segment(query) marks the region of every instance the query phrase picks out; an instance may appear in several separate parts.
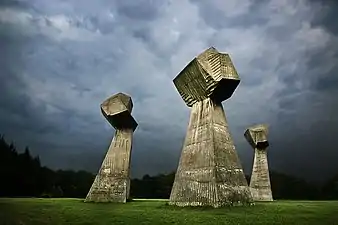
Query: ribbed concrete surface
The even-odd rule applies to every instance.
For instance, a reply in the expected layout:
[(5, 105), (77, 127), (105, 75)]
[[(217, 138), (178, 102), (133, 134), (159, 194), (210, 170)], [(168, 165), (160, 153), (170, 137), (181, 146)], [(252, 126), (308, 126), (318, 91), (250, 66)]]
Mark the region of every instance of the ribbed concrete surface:
[(224, 53), (219, 53), (215, 48), (211, 47), (192, 60), (177, 76), (173, 81), (182, 98), (189, 107), (198, 102), (210, 97), (221, 102), (231, 97), (234, 91), (237, 87), (240, 81), (238, 74), (228, 54)]
[(261, 149), (255, 148), (255, 153), (253, 166), (251, 178), (250, 182), (250, 186), (252, 194), (254, 201), (273, 201), (273, 198), (271, 189), (269, 173), (267, 155), (266, 149)]
[(267, 154), (267, 150), (269, 143), (267, 138), (268, 132), (268, 125), (264, 124), (259, 124), (250, 127), (245, 131), (244, 135), (248, 142), (253, 147), (255, 152), (253, 166), (250, 183), (250, 187), (254, 201), (273, 201), (273, 198), (271, 188), (269, 173)]
[(230, 134), (224, 112), (221, 103), (215, 102), (209, 98), (202, 101), (195, 103), (192, 108), (187, 132), (183, 147), (179, 164), (170, 198), (170, 204), (180, 206), (207, 206), (218, 207), (226, 205), (240, 205), (252, 203), (252, 197), (248, 186)]
[(133, 133), (137, 126), (137, 123), (131, 115), (133, 104), (130, 96), (122, 93), (118, 93), (104, 101), (101, 105), (101, 110), (106, 119), (112, 124), (116, 130), (115, 134), (99, 171), (89, 191), (85, 200), (87, 202), (120, 202), (125, 203), (129, 197), (130, 183), (130, 167)]
[(129, 196), (129, 190), (130, 182), (129, 173), (130, 169), (131, 147), (132, 140), (133, 134), (133, 130), (129, 129), (130, 130), (117, 130), (106, 155), (104, 160), (98, 173), (86, 198), (86, 201), (105, 202), (123, 202), (125, 203)]

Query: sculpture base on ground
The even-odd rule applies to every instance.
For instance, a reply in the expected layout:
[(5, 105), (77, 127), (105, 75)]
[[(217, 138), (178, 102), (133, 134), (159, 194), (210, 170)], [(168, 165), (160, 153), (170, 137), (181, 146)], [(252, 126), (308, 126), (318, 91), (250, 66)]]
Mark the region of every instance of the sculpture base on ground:
[(133, 129), (120, 129), (122, 130), (117, 130), (100, 169), (85, 200), (87, 202), (117, 202), (126, 203), (129, 197), (130, 185), (130, 178), (129, 174), (130, 168), (131, 145), (133, 133)]
[(271, 189), (269, 173), (267, 157), (267, 153), (265, 149), (259, 149), (255, 148), (255, 154), (253, 167), (252, 174), (250, 182), (250, 187), (254, 201), (273, 201), (273, 198)]
[(196, 103), (192, 106), (189, 124), (178, 168), (172, 190), (169, 202), (170, 205), (185, 206), (206, 206), (219, 207), (229, 205), (245, 205), (253, 203), (252, 197), (231, 137), (229, 131), (222, 105), (208, 98), (204, 100)]

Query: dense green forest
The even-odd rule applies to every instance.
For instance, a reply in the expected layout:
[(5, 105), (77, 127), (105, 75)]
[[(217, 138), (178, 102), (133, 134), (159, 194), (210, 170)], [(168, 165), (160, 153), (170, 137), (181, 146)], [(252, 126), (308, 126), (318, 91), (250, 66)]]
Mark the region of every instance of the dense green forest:
[[(0, 138), (0, 180), (1, 178), (0, 193), (0, 197), (69, 197), (84, 198), (89, 190), (95, 176), (91, 173), (84, 171), (60, 170), (55, 171), (41, 165), (39, 157), (32, 157), (28, 147), (20, 154), (13, 143), (8, 143), (2, 135)], [(275, 199), (307, 199), (311, 200), (320, 199), (338, 199), (338, 175), (329, 180), (321, 187), (309, 183), (299, 178), (275, 172), (270, 172), (273, 195)], [(144, 175), (142, 179), (133, 179), (131, 182), (131, 198), (169, 198), (170, 192), (174, 180), (175, 172), (168, 174), (162, 174), (155, 176)], [(249, 182), (249, 176), (247, 178)]]

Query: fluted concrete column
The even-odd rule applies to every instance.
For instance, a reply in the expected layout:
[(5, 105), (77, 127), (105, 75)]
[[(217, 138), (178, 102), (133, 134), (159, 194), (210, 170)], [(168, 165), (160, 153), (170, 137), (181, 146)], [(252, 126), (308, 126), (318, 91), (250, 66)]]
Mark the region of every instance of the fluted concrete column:
[(273, 201), (273, 198), (271, 188), (269, 173), (267, 154), (267, 148), (269, 145), (267, 138), (268, 133), (268, 129), (267, 125), (263, 124), (259, 124), (251, 127), (246, 130), (245, 135), (246, 138), (250, 144), (254, 149), (255, 153), (254, 154), (254, 159), (251, 177), (250, 182), (250, 187), (254, 201)]
[(85, 201), (88, 202), (92, 201), (95, 202), (118, 202), (125, 203), (129, 197), (130, 187), (130, 164), (132, 145), (133, 133), (137, 126), (136, 120), (130, 115), (133, 106), (131, 98), (127, 94), (119, 93), (104, 101), (101, 105), (101, 110), (106, 119), (107, 119), (116, 130), (116, 131), (100, 169), (88, 193)]
[(240, 80), (228, 54), (219, 53), (215, 48), (209, 48), (188, 64), (174, 80), (174, 84), (186, 103), (191, 109), (190, 119), (179, 163), (171, 193), (169, 204), (180, 206), (207, 206), (218, 207), (228, 205), (243, 205), (252, 203), (252, 197), (248, 186), (230, 133), (221, 102), (229, 98), (236, 88)]

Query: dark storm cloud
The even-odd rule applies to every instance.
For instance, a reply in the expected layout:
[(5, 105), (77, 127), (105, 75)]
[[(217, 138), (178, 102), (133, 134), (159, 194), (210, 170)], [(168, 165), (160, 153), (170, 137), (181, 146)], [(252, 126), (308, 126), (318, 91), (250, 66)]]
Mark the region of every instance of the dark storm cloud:
[[(54, 17), (44, 17), (38, 14), (23, 14), (25, 27), (18, 28), (15, 24), (5, 25), (1, 27), (4, 31), (1, 37), (6, 55), (2, 64), (5, 69), (1, 75), (6, 77), (5, 88), (2, 89), (2, 106), (3, 110), (1, 115), (3, 131), (22, 145), (29, 144), (35, 153), (41, 154), (43, 162), (53, 167), (62, 167), (83, 168), (96, 171), (113, 133), (113, 129), (108, 124), (100, 115), (99, 107), (100, 101), (117, 91), (114, 87), (114, 82), (107, 82), (107, 88), (102, 90), (107, 94), (96, 93), (101, 88), (92, 81), (100, 82), (102, 73), (114, 79), (112, 75), (114, 64), (121, 64), (125, 59), (124, 52), (102, 51), (94, 51), (90, 54), (86, 53), (86, 43), (73, 42), (75, 37), (67, 35), (61, 39), (55, 39), (54, 30), (65, 31), (69, 28), (93, 31), (96, 26), (102, 35), (107, 34), (101, 24), (112, 21), (102, 21), (97, 17), (87, 17), (83, 20), (77, 18), (73, 19), (58, 15)], [(145, 168), (135, 175), (141, 175), (145, 172), (151, 172), (154, 165), (162, 164), (162, 168), (172, 169), (168, 160), (161, 160), (160, 157), (169, 158), (160, 153), (151, 153), (157, 144), (145, 144), (144, 135), (135, 136), (135, 143), (146, 151), (135, 157), (142, 162), (135, 165), (139, 168)], [(94, 117), (90, 116), (76, 107), (78, 103), (88, 96), (98, 99), (89, 104)], [(150, 95), (138, 86), (131, 87), (135, 93), (133, 99), (137, 101)], [(68, 94), (67, 90), (75, 95), (67, 106), (67, 96), (58, 97), (58, 95)], [(155, 126), (149, 126), (151, 132), (167, 134)], [(10, 14), (6, 11), (2, 16), (9, 16), (3, 19), (12, 19), (16, 12)], [(146, 159), (152, 159), (152, 163), (148, 163), (148, 167), (142, 165)], [(94, 44), (93, 48), (106, 48), (106, 45)], [(147, 122), (140, 119), (139, 123), (146, 128)], [(27, 34), (34, 35), (27, 40), (23, 35)], [(158, 135), (151, 135), (155, 141), (159, 139)], [(128, 6), (124, 5), (120, 10), (127, 10)], [(10, 38), (12, 37), (23, 37), (19, 40)], [(128, 88), (121, 88), (120, 91), (128, 91)], [(54, 40), (63, 42), (55, 45)], [(43, 31), (48, 28), (50, 33)], [(89, 160), (95, 161), (88, 165)], [(101, 130), (106, 125), (106, 131)], [(15, 60), (16, 66), (12, 66)], [(54, 100), (50, 101), (51, 96)], [(157, 156), (158, 160), (154, 160)]]
[[(34, 119), (40, 121), (32, 109), (30, 99), (21, 91), (26, 88), (25, 84), (21, 79), (19, 75), (20, 73), (24, 72), (25, 62), (20, 52), (27, 48), (25, 47), (29, 44), (30, 40), (26, 40), (20, 36), (13, 35), (11, 27), (6, 26), (2, 26), (0, 37), (0, 46), (3, 53), (0, 58), (0, 67), (2, 68), (1, 75), (3, 82), (0, 82), (1, 95), (0, 96), (0, 107), (1, 109), (0, 114), (1, 126), (14, 130), (18, 128), (28, 128), (32, 127), (34, 130)], [(15, 62), (15, 66), (8, 66)], [(16, 121), (14, 128), (12, 121)], [(19, 116), (21, 115), (25, 115), (25, 117)]]
[[(269, 101), (261, 100), (265, 103), (249, 124), (269, 121), (270, 127), (270, 139), (271, 145), (269, 155), (271, 168), (307, 177), (308, 179), (317, 180), (325, 179), (330, 174), (336, 173), (335, 159), (337, 155), (333, 142), (333, 134), (338, 131), (338, 122), (335, 115), (338, 115), (338, 101), (336, 97), (338, 93), (337, 48), (337, 36), (325, 33), (325, 29), (332, 29), (332, 25), (327, 25), (323, 19), (319, 20), (316, 18), (326, 18), (326, 10), (320, 10), (316, 13), (309, 8), (303, 12), (309, 11), (309, 15), (302, 18), (302, 12), (295, 16), (293, 10), (285, 8), (287, 14), (295, 21), (302, 19), (303, 23), (281, 23), (270, 19), (271, 13), (267, 9), (263, 7), (258, 10), (266, 14), (264, 15), (270, 18), (266, 24), (254, 23), (245, 23), (246, 27), (261, 25), (266, 33), (262, 36), (262, 40), (267, 40), (262, 48), (257, 48), (256, 57), (248, 62), (252, 71), (242, 71), (242, 85), (257, 86), (267, 82), (267, 78), (264, 74), (270, 69), (273, 64), (269, 50), (277, 50), (273, 44), (279, 44), (278, 52), (275, 52), (276, 65), (271, 75), (278, 78), (274, 93)], [(251, 164), (252, 160), (248, 153), (240, 150), (250, 147), (237, 138), (239, 152), (245, 165)], [(214, 22), (215, 27), (219, 28), (217, 20), (213, 21), (212, 11), (203, 9), (209, 14), (202, 16), (208, 24)], [(308, 48), (300, 47), (305, 43), (289, 42), (293, 36), (308, 42)], [(315, 4), (317, 5), (305, 5), (305, 9), (310, 6), (322, 9), (329, 5)], [(304, 18), (308, 18), (306, 22), (317, 21), (316, 26), (304, 25)], [(245, 125), (230, 123), (230, 127), (245, 129)], [(243, 14), (239, 13), (231, 19), (240, 21)], [(270, 118), (265, 115), (263, 111), (270, 110)], [(256, 98), (264, 97), (256, 92)], [(223, 24), (225, 28), (229, 26), (228, 22)], [(222, 11), (225, 19), (227, 13)], [(249, 76), (244, 78), (245, 74), (250, 74), (251, 78)], [(273, 87), (267, 84), (268, 89)], [(279, 13), (276, 11), (276, 19)], [(255, 108), (254, 102), (251, 108)], [(259, 41), (255, 44), (260, 46)], [(298, 34), (294, 35), (298, 29)], [(271, 90), (266, 90), (267, 94)], [(251, 168), (247, 165), (246, 169)]]
[(325, 27), (331, 32), (336, 35), (338, 35), (338, 29), (337, 16), (338, 6), (338, 2), (333, 0), (326, 1), (318, 0), (310, 0), (314, 3), (318, 5), (323, 4), (325, 4), (325, 8), (322, 11), (321, 15), (317, 17), (313, 20), (313, 25), (323, 26)]
[[(249, 27), (255, 25), (259, 25), (266, 24), (269, 18), (267, 18), (263, 11), (265, 7), (261, 7), (269, 2), (268, 0), (242, 1), (234, 2), (230, 2), (230, 4), (224, 3), (220, 1), (214, 1), (217, 3), (211, 3), (207, 1), (192, 0), (190, 1), (198, 6), (201, 16), (206, 23), (215, 29), (219, 29), (236, 26), (241, 27)], [(256, 13), (246, 13), (246, 11), (253, 11)], [(244, 13), (240, 10), (245, 9)], [(251, 4), (245, 4), (249, 2)]]
[[(334, 134), (338, 132), (338, 121), (337, 119), (338, 111), (338, 69), (337, 65), (338, 59), (338, 48), (337, 36), (332, 35), (328, 40), (322, 40), (327, 43), (322, 48), (307, 51), (307, 54), (303, 56), (304, 60), (303, 64), (299, 64), (297, 69), (292, 73), (286, 73), (279, 79), (286, 87), (275, 93), (275, 97), (278, 102), (279, 111), (277, 112), (278, 119), (271, 124), (271, 141), (275, 147), (270, 151), (271, 157), (275, 162), (275, 166), (282, 168), (287, 172), (294, 173), (304, 176), (314, 180), (322, 180), (327, 178), (322, 174), (334, 174), (337, 170), (335, 160), (338, 156), (335, 147)], [(316, 29), (325, 28), (328, 26), (323, 19), (320, 23), (316, 21)], [(327, 17), (322, 10), (318, 17)]]
[(6, 82), (0, 82), (0, 131), (17, 142), (20, 146), (29, 145), (34, 153), (41, 155), (42, 162), (55, 168), (85, 169), (96, 172), (114, 133), (113, 129), (100, 113), (99, 105), (104, 99), (118, 92), (124, 92), (132, 96), (134, 104), (133, 115), (139, 124), (135, 133), (132, 158), (132, 175), (137, 176), (171, 171), (176, 168), (188, 121), (189, 111), (172, 84), (172, 80), (189, 61), (204, 49), (212, 45), (220, 50), (229, 52), (242, 80), (232, 98), (224, 103), (228, 121), (240, 156), (246, 171), (250, 172), (252, 161), (252, 150), (242, 135), (247, 126), (260, 122), (269, 123), (271, 144), (269, 155), (271, 168), (311, 178), (323, 170), (327, 177), (338, 171), (334, 159), (337, 155), (332, 134), (337, 133), (337, 92), (337, 38), (331, 12), (333, 3), (325, 4), (318, 1), (253, 1), (245, 0), (227, 1), (226, 7), (223, 1), (109, 1), (105, 0), (80, 3), (73, 0), (60, 1), (54, 5), (44, 0), (25, 1), (1, 1), (0, 6), (0, 44), (2, 49), (0, 78)]
[[(96, 144), (82, 138), (83, 129), (89, 129), (83, 126), (83, 120), (95, 124), (92, 118), (85, 115), (79, 115), (76, 111), (61, 107), (53, 102), (39, 102), (29, 95), (29, 89), (23, 78), (28, 70), (35, 71), (31, 66), (37, 66), (43, 71), (49, 70), (50, 76), (56, 75), (53, 72), (53, 63), (47, 62), (41, 57), (37, 65), (29, 59), (31, 55), (36, 55), (38, 50), (36, 44), (36, 39), (27, 38), (23, 37), (13, 29), (8, 28), (7, 30), (3, 29), (0, 36), (1, 44), (1, 48), (3, 52), (0, 63), (2, 70), (1, 77), (4, 82), (0, 83), (1, 94), (0, 97), (0, 114), (1, 132), (5, 134), (18, 143), (21, 148), (28, 143), (32, 148), (34, 154), (39, 153), (47, 164), (55, 166), (68, 166), (72, 164), (64, 163), (66, 160), (52, 156), (57, 155), (61, 152), (68, 153), (64, 152), (63, 148), (70, 149), (73, 151), (84, 149), (90, 144), (93, 149)], [(71, 89), (75, 89), (80, 95), (89, 90), (75, 86)], [(64, 70), (71, 70), (71, 65), (75, 63), (71, 60), (63, 64), (65, 66)], [(59, 111), (56, 115), (50, 114), (50, 110)], [(87, 135), (92, 135), (92, 138), (96, 138), (96, 133), (89, 134), (87, 130)], [(41, 37), (38, 41), (40, 45), (45, 41)], [(69, 133), (76, 133), (76, 135), (69, 139)], [(37, 75), (29, 72), (28, 76)], [(58, 158), (61, 160), (54, 161)], [(61, 70), (61, 68), (56, 69)]]
[(145, 0), (135, 1), (131, 0), (127, 0), (127, 1), (120, 2), (116, 4), (117, 10), (120, 14), (134, 20), (152, 20), (156, 19), (159, 15), (159, 8), (164, 6), (170, 2), (166, 1), (161, 1)]
[[(312, 89), (319, 91), (327, 91), (331, 90), (333, 91), (337, 89), (338, 85), (338, 64), (336, 60), (338, 59), (338, 50), (335, 50), (338, 48), (338, 44), (337, 40), (332, 40), (326, 48), (319, 50), (312, 55), (308, 61), (307, 65), (309, 69), (316, 73), (310, 83)], [(338, 11), (338, 6), (337, 9)]]
[(0, 2), (0, 6), (3, 7), (12, 7), (25, 8), (29, 8), (30, 6), (30, 5), (22, 1), (16, 0), (1, 0)]

